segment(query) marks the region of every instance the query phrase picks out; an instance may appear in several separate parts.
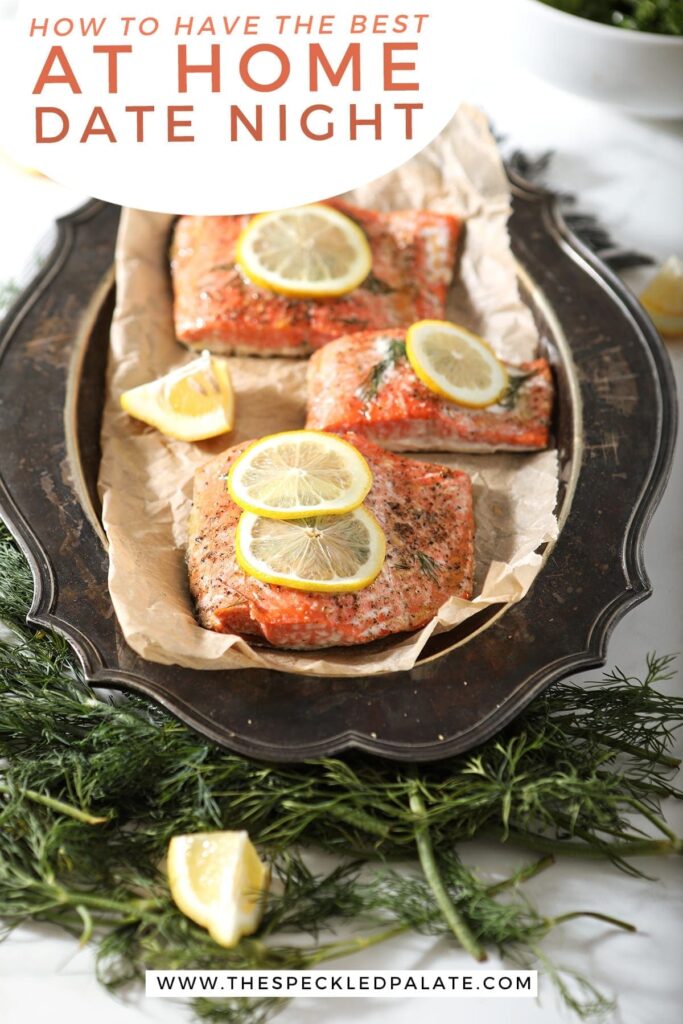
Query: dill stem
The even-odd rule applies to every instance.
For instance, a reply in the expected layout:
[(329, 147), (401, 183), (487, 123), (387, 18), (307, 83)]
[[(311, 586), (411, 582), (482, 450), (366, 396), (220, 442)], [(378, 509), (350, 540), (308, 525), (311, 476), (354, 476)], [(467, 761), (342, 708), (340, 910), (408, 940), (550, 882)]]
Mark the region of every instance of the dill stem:
[[(85, 943), (90, 937), (95, 925), (89, 911), (98, 911), (111, 915), (118, 915), (117, 925), (141, 922), (148, 916), (148, 912), (158, 908), (158, 903), (154, 900), (118, 901), (84, 891), (76, 890), (70, 891), (54, 884), (48, 887), (49, 898), (43, 903), (31, 906), (30, 914), (17, 915), (41, 919), (41, 915), (49, 911), (61, 910), (74, 912), (84, 925), (81, 941)], [(4, 916), (10, 918), (14, 916), (10, 909), (3, 909)], [(98, 918), (97, 924), (105, 923)]]
[(511, 829), (505, 837), (502, 833), (483, 830), (476, 838), (486, 837), (496, 839), (501, 842), (509, 842), (542, 852), (585, 858), (651, 856), (677, 854), (683, 854), (683, 840), (678, 838), (665, 840), (647, 839), (636, 839), (612, 843), (580, 844)]
[[(600, 744), (611, 748), (666, 767), (676, 768), (680, 766), (681, 760), (672, 756), (651, 751), (646, 748), (607, 736), (602, 735), (598, 738)], [(595, 739), (594, 732), (565, 724), (565, 717), (552, 719), (554, 725), (561, 725), (562, 731), (570, 735), (588, 739)]]
[[(31, 789), (25, 789), (20, 791), (24, 798), (72, 818), (84, 824), (93, 825), (106, 823), (109, 819), (107, 817), (95, 816), (66, 803)], [(14, 791), (7, 785), (0, 783), (0, 792), (12, 796)]]
[(75, 907), (76, 912), (83, 923), (83, 927), (79, 941), (81, 947), (85, 946), (91, 940), (94, 930), (94, 923), (91, 915), (88, 909), (81, 904)]
[(542, 871), (547, 869), (555, 863), (555, 858), (551, 855), (547, 855), (542, 858), (534, 862), (513, 875), (505, 879), (486, 888), (486, 895), (492, 896), (531, 879)]
[(667, 825), (639, 800), (635, 799), (631, 799), (630, 803), (634, 810), (643, 815), (659, 831), (670, 839), (675, 844), (681, 844), (681, 842), (673, 831)]
[(326, 808), (327, 812), (334, 817), (351, 825), (361, 830), (377, 836), (383, 839), (387, 839), (389, 832), (389, 828), (385, 825), (379, 822), (366, 812), (358, 808), (350, 808), (343, 804), (335, 804), (333, 803)]
[(70, 902), (94, 909), (124, 914), (129, 919), (139, 919), (145, 916), (146, 912), (155, 908), (158, 904), (153, 900), (144, 900), (121, 902), (90, 894), (76, 893)]
[[(634, 790), (641, 790), (649, 796), (656, 796), (662, 799), (671, 798), (680, 799), (675, 790), (670, 787), (662, 786), (658, 785), (654, 782), (645, 782), (637, 780), (632, 780), (631, 784)], [(601, 773), (600, 777), (603, 777)]]
[(158, 905), (157, 901), (141, 899), (139, 900), (121, 901), (99, 896), (95, 894), (81, 891), (70, 892), (59, 887), (58, 891), (57, 902), (64, 905), (73, 907), (80, 916), (80, 909), (100, 910), (105, 912), (123, 915), (127, 922), (141, 920), (149, 910), (155, 909)]
[(425, 822), (426, 810), (416, 786), (413, 786), (410, 798), (410, 809), (418, 818), (415, 827), (415, 838), (419, 859), (426, 879), (444, 918), (463, 948), (468, 951), (473, 958), (479, 962), (486, 960), (486, 953), (453, 903), (443, 883), (434, 854), (429, 829)]
[(318, 963), (341, 957), (348, 956), (411, 930), (411, 924), (406, 923), (393, 925), (381, 931), (375, 932), (371, 934), (320, 946), (310, 957), (310, 963)]
[(573, 911), (548, 919), (550, 926), (553, 927), (574, 919), (587, 917), (604, 922), (626, 931), (634, 933), (637, 932), (637, 928), (633, 925), (620, 919), (595, 911)]

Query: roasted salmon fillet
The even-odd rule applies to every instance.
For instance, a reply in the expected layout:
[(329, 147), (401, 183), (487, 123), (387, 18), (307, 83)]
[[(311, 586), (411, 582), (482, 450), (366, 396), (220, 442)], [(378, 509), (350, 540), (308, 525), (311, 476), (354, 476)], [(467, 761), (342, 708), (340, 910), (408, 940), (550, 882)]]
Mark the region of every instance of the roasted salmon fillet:
[(354, 333), (340, 338), (312, 356), (308, 370), (308, 428), (334, 432), (355, 431), (390, 449), (398, 451), (417, 451), (484, 452), (500, 450), (537, 450), (548, 446), (553, 400), (553, 384), (549, 363), (542, 359), (508, 368), (510, 389), (498, 404), (482, 409), (470, 409), (443, 398), (429, 389), (415, 374), (406, 356), (404, 330)]
[(250, 282), (234, 262), (237, 239), (250, 219), (249, 215), (214, 217), (182, 216), (176, 224), (171, 259), (174, 294), (174, 314), (177, 339), (191, 346), (203, 346), (219, 353), (262, 355), (305, 355), (341, 335), (354, 331), (404, 326), (423, 318), (440, 318), (444, 315), (446, 294), (452, 278), (460, 222), (454, 216), (426, 211), (411, 211), (384, 213), (356, 208), (336, 199), (328, 203), (353, 219), (365, 231), (372, 253), (372, 272), (360, 287), (345, 295), (327, 299), (306, 299), (284, 296)]
[(242, 571), (235, 560), (234, 533), (241, 511), (232, 501), (226, 489), (226, 475), (237, 456), (248, 446), (242, 443), (214, 458), (196, 474), (188, 546), (189, 583), (200, 625), (215, 631), (258, 636), (279, 648), (310, 649), (360, 644), (395, 633), (417, 629), (427, 623), (450, 595), (468, 599), (472, 596), (474, 530), (471, 480), (464, 472), (391, 454), (360, 436), (348, 434), (344, 437), (358, 448), (367, 459), (373, 474), (373, 486), (365, 502), (385, 531), (388, 555), (378, 578), (365, 589), (352, 593), (313, 593), (260, 582)]

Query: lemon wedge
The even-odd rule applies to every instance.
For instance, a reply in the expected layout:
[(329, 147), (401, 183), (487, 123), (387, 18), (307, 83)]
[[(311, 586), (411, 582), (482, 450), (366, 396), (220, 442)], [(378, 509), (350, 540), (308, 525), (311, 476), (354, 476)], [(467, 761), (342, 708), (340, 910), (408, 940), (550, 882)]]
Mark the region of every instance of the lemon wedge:
[(181, 912), (208, 931), (212, 938), (220, 945), (227, 948), (234, 947), (242, 936), (252, 934), (257, 928), (263, 914), (263, 895), (269, 890), (270, 870), (261, 861), (246, 831), (225, 831), (175, 836), (170, 841), (167, 857), (167, 870), (171, 895)]
[(450, 322), (434, 320), (423, 320), (414, 324), (408, 329), (406, 337), (406, 353), (412, 367), (419, 379), (432, 391), (458, 404), (472, 408), (482, 408), (496, 403), (508, 389), (508, 372), (484, 340), (464, 328)]
[(156, 428), (169, 437), (185, 441), (196, 441), (210, 438), (229, 432), (234, 427), (234, 397), (227, 360), (211, 356), (206, 350), (200, 357), (156, 380), (124, 392), (120, 400), (122, 409), (131, 416)]
[(247, 277), (259, 285), (281, 294), (297, 297), (332, 297), (346, 294), (360, 285), (372, 270), (372, 255), (366, 235), (355, 222), (334, 208), (322, 204), (305, 206), (261, 214), (252, 218), (238, 239), (236, 250), (237, 261)]
[(668, 337), (683, 336), (683, 260), (676, 256), (672, 256), (663, 265), (641, 294), (640, 299), (661, 334)]
[(374, 516), (363, 506), (348, 513), (336, 516), (313, 516), (305, 519), (287, 520), (268, 519), (246, 512), (241, 515), (235, 538), (236, 560), (244, 572), (264, 582), (301, 590), (338, 593), (356, 591), (369, 586), (380, 573), (385, 560), (386, 548), (384, 533)]
[(372, 474), (366, 461), (359, 451), (348, 442), (334, 435), (318, 431), (298, 430), (267, 436), (254, 443), (235, 460), (228, 474), (227, 487), (234, 502), (247, 511), (266, 517), (290, 519), (319, 514), (343, 514), (362, 504), (372, 485)]

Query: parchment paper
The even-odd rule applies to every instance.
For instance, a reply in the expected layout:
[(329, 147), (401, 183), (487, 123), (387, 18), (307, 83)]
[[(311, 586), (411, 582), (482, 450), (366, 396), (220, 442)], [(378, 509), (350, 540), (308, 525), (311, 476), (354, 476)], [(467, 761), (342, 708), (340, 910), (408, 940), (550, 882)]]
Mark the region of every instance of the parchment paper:
[[(420, 459), (454, 465), (471, 474), (475, 494), (476, 564), (475, 598), (469, 602), (451, 598), (420, 634), (342, 650), (309, 652), (278, 651), (204, 629), (196, 622), (187, 583), (185, 546), (194, 472), (213, 455), (241, 441), (305, 425), (306, 360), (237, 357), (229, 360), (237, 399), (237, 423), (232, 434), (196, 445), (174, 441), (122, 414), (118, 401), (123, 390), (151, 380), (194, 357), (174, 339), (168, 254), (172, 216), (126, 210), (122, 219), (116, 254), (117, 304), (112, 328), (106, 405), (103, 417), (100, 486), (110, 559), (109, 584), (114, 608), (126, 640), (139, 655), (153, 661), (199, 669), (265, 667), (316, 675), (348, 675), (410, 669), (433, 632), (449, 629), (492, 603), (518, 601), (526, 594), (542, 563), (536, 548), (556, 536), (557, 453), (435, 456), (421, 455)], [(539, 343), (531, 315), (520, 299), (506, 225), (510, 210), (508, 183), (483, 113), (463, 106), (440, 136), (408, 164), (347, 196), (360, 205), (381, 209), (418, 207), (452, 212), (467, 219), (457, 280), (449, 297), (448, 316), (482, 333), (504, 358), (517, 362), (532, 358)]]

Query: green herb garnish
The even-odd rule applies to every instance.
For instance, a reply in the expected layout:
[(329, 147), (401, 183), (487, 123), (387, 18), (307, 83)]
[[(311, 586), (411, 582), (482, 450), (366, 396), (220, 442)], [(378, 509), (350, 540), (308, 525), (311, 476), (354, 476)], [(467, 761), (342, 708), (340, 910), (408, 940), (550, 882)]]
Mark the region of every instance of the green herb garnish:
[(683, 35), (683, 3), (678, 0), (603, 0), (541, 0), (541, 2), (570, 14), (623, 29), (670, 35)]
[[(574, 910), (548, 917), (519, 892), (525, 882), (563, 855), (607, 859), (634, 875), (633, 856), (683, 853), (683, 843), (660, 816), (664, 799), (683, 795), (671, 782), (678, 763), (669, 753), (675, 732), (683, 720), (683, 699), (655, 688), (672, 675), (672, 658), (649, 657), (643, 681), (616, 671), (592, 686), (561, 683), (544, 692), (511, 726), (470, 753), (429, 766), (408, 768), (357, 754), (287, 767), (260, 763), (230, 753), (201, 738), (153, 704), (133, 696), (99, 699), (82, 679), (77, 660), (62, 637), (24, 626), (33, 588), (29, 568), (0, 525), (0, 617), (13, 632), (13, 640), (0, 639), (0, 760), (5, 758), (0, 789), (0, 915), (10, 927), (26, 921), (47, 921), (97, 945), (101, 981), (114, 988), (142, 978), (145, 969), (299, 969), (364, 949), (411, 929), (452, 939), (478, 959), (487, 948), (500, 951), (511, 963), (544, 968), (570, 1007), (584, 1019), (606, 1013), (611, 1003), (589, 982), (552, 963), (542, 943), (549, 932), (578, 916)], [(159, 864), (171, 835), (218, 828), (247, 829), (283, 884), (281, 894), (269, 898), (259, 933), (224, 951), (174, 907)], [(540, 853), (500, 882), (462, 863), (457, 848), (475, 838)], [(227, 1024), (263, 1024), (284, 1002), (276, 1000), (194, 1000), (196, 1016)], [(304, 846), (324, 848), (339, 858), (326, 875), (312, 875), (299, 851)], [(360, 930), (349, 938), (318, 941), (318, 933), (346, 921)], [(632, 928), (597, 909), (580, 913), (615, 927)], [(390, 860), (415, 861), (414, 871), (393, 871)]]
[(371, 369), (363, 383), (358, 390), (358, 396), (366, 403), (372, 401), (376, 396), (387, 374), (393, 369), (396, 364), (406, 357), (406, 348), (404, 340), (391, 339), (388, 345), (386, 355)]
[(517, 403), (519, 392), (525, 382), (534, 376), (533, 372), (522, 373), (508, 370), (508, 388), (504, 395), (499, 399), (497, 404), (507, 409), (513, 409)]
[(391, 294), (396, 290), (377, 277), (372, 271), (364, 281), (361, 287), (364, 289), (369, 291), (374, 294)]
[(438, 585), (440, 581), (439, 571), (443, 568), (440, 563), (436, 561), (422, 551), (418, 551), (416, 555), (421, 571), (434, 583)]
[(416, 561), (421, 571), (434, 583), (438, 585), (440, 581), (439, 572), (443, 567), (440, 563), (433, 559), (422, 551), (415, 552), (415, 561), (411, 560), (408, 561), (395, 563), (394, 568), (402, 570), (408, 570), (412, 568)]

